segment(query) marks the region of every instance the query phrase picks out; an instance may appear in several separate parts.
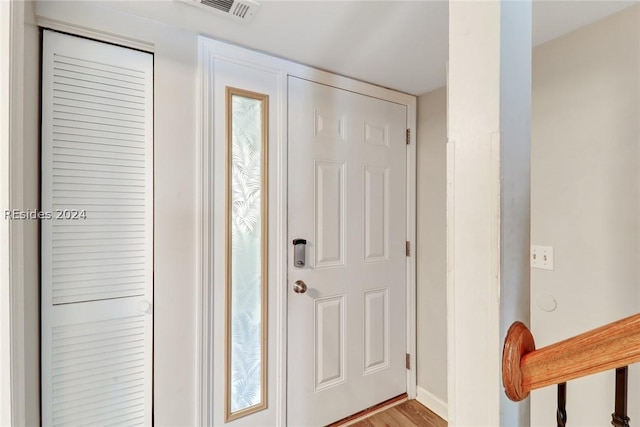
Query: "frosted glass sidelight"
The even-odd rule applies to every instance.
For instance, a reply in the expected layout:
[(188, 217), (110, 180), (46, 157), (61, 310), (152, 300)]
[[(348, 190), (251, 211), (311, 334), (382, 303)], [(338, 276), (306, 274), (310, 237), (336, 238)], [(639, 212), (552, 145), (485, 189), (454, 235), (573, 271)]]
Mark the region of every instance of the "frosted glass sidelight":
[(228, 160), (227, 169), (227, 336), (227, 420), (231, 420), (266, 408), (266, 376), (267, 228), (267, 120), (268, 96), (227, 87), (227, 140)]

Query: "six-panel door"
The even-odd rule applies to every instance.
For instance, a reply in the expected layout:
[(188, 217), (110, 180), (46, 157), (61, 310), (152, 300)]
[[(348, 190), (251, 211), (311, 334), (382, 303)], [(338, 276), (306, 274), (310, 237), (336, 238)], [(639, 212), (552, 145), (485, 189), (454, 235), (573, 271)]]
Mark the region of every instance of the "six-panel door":
[[(406, 106), (291, 77), (289, 81), (289, 155), (288, 210), (290, 243), (297, 238), (306, 239), (306, 265), (302, 269), (294, 266), (292, 245), (289, 262), (288, 329), (288, 426), (318, 426), (328, 424), (405, 392), (406, 386), (405, 356), (406, 350), (406, 252), (406, 150), (405, 137), (407, 118)], [(308, 289), (303, 293), (293, 292), (296, 280), (304, 281)]]

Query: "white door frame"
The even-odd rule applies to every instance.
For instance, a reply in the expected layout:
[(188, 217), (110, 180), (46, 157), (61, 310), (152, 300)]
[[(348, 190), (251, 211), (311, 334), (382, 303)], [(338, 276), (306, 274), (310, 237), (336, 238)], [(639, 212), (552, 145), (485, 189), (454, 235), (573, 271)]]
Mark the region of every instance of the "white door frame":
[(24, 67), (24, 36), (25, 6), (23, 2), (2, 2), (0, 15), (2, 31), (0, 51), (4, 60), (0, 74), (0, 92), (2, 107), (0, 114), (0, 161), (2, 173), (0, 177), (0, 203), (2, 217), (0, 224), (0, 410), (0, 424), (4, 425), (7, 419), (10, 425), (24, 425), (26, 417), (26, 399), (25, 392), (26, 382), (24, 362), (25, 343), (24, 326), (23, 253), (23, 227), (20, 221), (9, 221), (4, 219), (4, 209), (23, 209), (22, 166)]
[[(292, 76), (408, 106), (407, 127), (410, 131), (410, 143), (407, 149), (407, 239), (412, 249), (411, 256), (407, 258), (407, 310), (406, 333), (407, 351), (411, 356), (411, 368), (407, 372), (407, 392), (410, 399), (416, 398), (416, 267), (415, 263), (416, 211), (416, 97), (320, 70), (200, 36), (199, 41), (199, 91), (201, 95), (198, 114), (200, 137), (198, 152), (198, 187), (197, 192), (199, 216), (197, 226), (198, 246), (197, 267), (198, 271), (197, 356), (197, 417), (198, 425), (206, 426), (213, 425), (212, 405), (213, 397), (214, 314), (213, 309), (213, 267), (211, 263), (214, 247), (213, 224), (214, 200), (212, 196), (214, 178), (213, 155), (214, 139), (213, 118), (215, 68), (213, 64), (216, 59), (278, 74), (281, 103), (278, 107), (280, 135), (285, 135), (287, 127), (287, 78)], [(287, 350), (287, 251), (289, 247), (287, 237), (287, 140), (284, 136), (278, 141), (277, 156), (271, 160), (277, 172), (276, 212), (274, 217), (278, 219), (277, 232), (272, 236), (278, 249), (271, 262), (278, 282), (276, 300), (276, 336), (269, 336), (276, 344), (276, 372), (270, 372), (269, 377), (278, 381), (276, 395), (269, 398), (275, 399), (276, 413), (275, 426), (286, 426)]]
[[(0, 170), (2, 174), (0, 178), (0, 212), (3, 216), (0, 223), (0, 425), (12, 425), (11, 372), (12, 368), (11, 347), (11, 305), (10, 256), (10, 223), (4, 219), (5, 209), (10, 209), (10, 191), (11, 175), (9, 171), (10, 163), (10, 139), (11, 133), (9, 125), (11, 116), (9, 108), (11, 96), (10, 91), (11, 85), (10, 60), (0, 62), (0, 135)], [(15, 3), (5, 2), (0, 2), (0, 58), (11, 58), (12, 7)]]

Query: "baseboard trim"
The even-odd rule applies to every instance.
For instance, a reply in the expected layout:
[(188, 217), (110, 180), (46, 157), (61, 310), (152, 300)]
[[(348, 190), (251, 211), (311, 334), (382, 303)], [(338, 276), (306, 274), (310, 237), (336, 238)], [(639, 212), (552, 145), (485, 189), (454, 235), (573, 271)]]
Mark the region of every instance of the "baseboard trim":
[(448, 422), (448, 404), (430, 392), (419, 386), (418, 385), (416, 400), (444, 420)]

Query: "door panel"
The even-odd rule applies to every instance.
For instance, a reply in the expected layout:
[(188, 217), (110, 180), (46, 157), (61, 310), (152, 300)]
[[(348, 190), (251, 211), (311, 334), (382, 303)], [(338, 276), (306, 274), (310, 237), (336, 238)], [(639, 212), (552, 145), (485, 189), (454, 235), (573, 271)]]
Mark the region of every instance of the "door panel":
[(315, 390), (318, 391), (335, 385), (345, 380), (345, 355), (344, 340), (345, 336), (344, 323), (344, 296), (316, 300), (314, 317), (316, 320), (315, 336), (316, 356), (315, 364), (316, 368), (316, 379)]
[(388, 300), (389, 288), (376, 290), (365, 291), (364, 337), (364, 373), (367, 374), (379, 369), (387, 368), (389, 361), (389, 350), (388, 343), (389, 325)]
[(344, 163), (321, 161), (315, 161), (315, 216), (316, 220), (315, 239), (317, 243), (316, 260), (316, 268), (340, 266), (344, 266), (344, 221), (345, 217), (344, 208), (344, 200), (345, 188), (344, 171), (345, 167)]
[[(328, 424), (406, 392), (406, 276), (406, 148), (405, 139), (407, 112), (405, 106), (290, 77), (289, 82), (289, 239), (306, 239), (306, 265), (302, 268), (293, 267), (293, 249), (289, 258), (288, 332), (288, 424), (296, 426), (318, 426)], [(303, 280), (308, 287), (305, 293), (294, 292), (294, 283)]]
[(52, 216), (43, 220), (41, 238), (42, 264), (41, 273), (42, 415), (43, 425), (152, 425), (153, 264), (153, 57), (146, 53), (45, 30), (43, 38), (42, 76), (42, 211)]
[(365, 237), (365, 262), (388, 261), (388, 256), (389, 226), (388, 222), (389, 218), (389, 168), (377, 168), (365, 165), (364, 178), (364, 188), (365, 206), (364, 215)]

